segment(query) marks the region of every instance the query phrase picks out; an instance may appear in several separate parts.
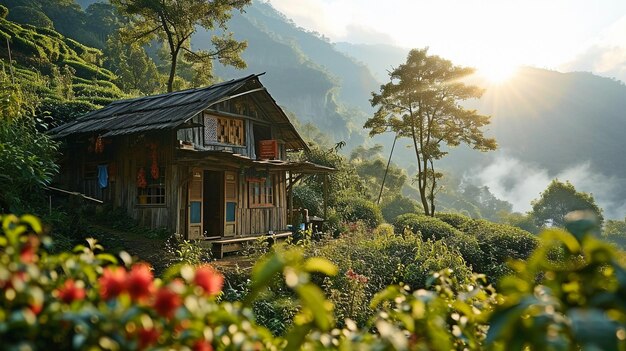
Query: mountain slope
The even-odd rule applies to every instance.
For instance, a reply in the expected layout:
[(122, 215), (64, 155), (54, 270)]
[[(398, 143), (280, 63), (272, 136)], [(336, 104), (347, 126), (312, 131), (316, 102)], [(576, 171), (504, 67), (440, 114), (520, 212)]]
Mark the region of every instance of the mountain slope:
[(9, 66), (9, 52), (6, 46), (0, 46), (0, 58), (4, 68), (3, 73), (5, 77), (13, 75), (15, 81), (20, 83), (23, 89), (33, 93), (39, 99), (39, 109), (51, 114), (59, 122), (76, 116), (126, 96), (113, 82), (115, 75), (102, 67), (102, 54), (99, 50), (85, 46), (50, 29), (18, 24), (0, 17), (0, 38), (8, 41), (11, 51), (12, 65)]

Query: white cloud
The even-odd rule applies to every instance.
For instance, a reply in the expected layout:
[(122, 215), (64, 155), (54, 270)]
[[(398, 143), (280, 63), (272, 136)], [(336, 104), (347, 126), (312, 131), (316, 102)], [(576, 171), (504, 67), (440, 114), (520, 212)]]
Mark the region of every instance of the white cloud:
[(626, 82), (626, 16), (623, 16), (603, 31), (595, 38), (591, 42), (584, 51), (579, 54), (575, 59), (562, 65), (561, 69), (568, 71), (590, 71), (596, 74), (613, 78)]
[(557, 178), (561, 181), (569, 181), (575, 186), (577, 190), (593, 194), (595, 200), (604, 211), (605, 217), (623, 219), (626, 213), (626, 202), (617, 191), (625, 180), (604, 175), (593, 170), (589, 161), (569, 167), (557, 174), (552, 174), (536, 165), (524, 162), (518, 159), (507, 156), (504, 152), (500, 152), (493, 162), (486, 167), (466, 172), (465, 178), (471, 182), (488, 186), (490, 190), (496, 197), (510, 202), (513, 206), (514, 211), (525, 212), (531, 209), (530, 202), (539, 197), (553, 179)]

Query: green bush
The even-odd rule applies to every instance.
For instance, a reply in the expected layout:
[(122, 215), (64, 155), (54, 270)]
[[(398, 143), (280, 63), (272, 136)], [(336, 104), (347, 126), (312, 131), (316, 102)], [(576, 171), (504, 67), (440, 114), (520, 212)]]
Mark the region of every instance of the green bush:
[(309, 210), (309, 214), (312, 215), (323, 216), (323, 199), (321, 195), (313, 188), (309, 185), (305, 183), (306, 184), (297, 184), (293, 189), (293, 199), (295, 208), (304, 208)]
[(435, 217), (449, 224), (455, 228), (458, 229), (462, 228), (465, 224), (473, 220), (469, 217), (461, 214), (453, 213), (437, 213), (436, 212)]
[(482, 272), (481, 268), (482, 266), (481, 262), (483, 254), (476, 239), (456, 229), (450, 225), (437, 218), (423, 215), (411, 214), (398, 216), (394, 225), (397, 233), (403, 233), (405, 229), (420, 234), (423, 240), (441, 240), (448, 245), (458, 250), (462, 255), (467, 264), (471, 266), (479, 272)]
[(385, 220), (389, 223), (393, 223), (397, 216), (408, 213), (418, 213), (422, 211), (422, 207), (418, 203), (418, 202), (410, 198), (398, 195), (389, 200), (382, 203), (381, 208), (382, 214)]
[(380, 209), (373, 201), (358, 197), (349, 197), (345, 196), (338, 199), (335, 205), (335, 209), (342, 219), (347, 222), (354, 222), (361, 221), (370, 228), (374, 228), (384, 220)]
[(506, 263), (510, 259), (527, 259), (530, 255), (537, 247), (539, 242), (537, 237), (519, 228), (503, 224), (499, 224), (483, 220), (474, 220), (467, 223), (462, 227), (462, 231), (477, 239), (481, 250), (484, 254), (479, 266), (482, 273), (486, 273), (491, 279), (497, 279), (510, 271)]
[(358, 232), (338, 239), (322, 243), (318, 246), (313, 246), (308, 249), (311, 255), (324, 257), (334, 263), (339, 269), (340, 274), (317, 283), (324, 286), (328, 295), (335, 305), (338, 318), (351, 318), (362, 326), (375, 312), (367, 306), (366, 301), (372, 298), (376, 292), (391, 284), (398, 284), (402, 282), (409, 285), (412, 289), (425, 288), (428, 279), (432, 273), (444, 268), (451, 268), (459, 282), (464, 282), (472, 274), (457, 250), (440, 241), (422, 241), (419, 236), (410, 234), (404, 236), (389, 234), (379, 234), (369, 235), (363, 232)]
[(18, 7), (13, 7), (6, 17), (8, 20), (19, 23), (32, 25), (36, 27), (53, 28), (53, 23), (44, 13), (37, 9), (32, 7), (20, 6), (16, 6)]
[(105, 69), (88, 63), (82, 62), (77, 61), (72, 59), (66, 59), (61, 62), (61, 65), (67, 65), (73, 68), (76, 72), (76, 76), (86, 79), (91, 79), (114, 80), (116, 76), (111, 72)]

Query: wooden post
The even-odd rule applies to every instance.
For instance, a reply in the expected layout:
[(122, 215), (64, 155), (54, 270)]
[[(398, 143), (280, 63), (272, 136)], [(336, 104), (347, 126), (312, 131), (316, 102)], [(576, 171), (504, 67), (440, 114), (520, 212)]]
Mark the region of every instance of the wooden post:
[(293, 175), (292, 171), (289, 171), (289, 189), (288, 210), (288, 224), (292, 225), (293, 226), (294, 225), (293, 216)]
[(327, 215), (328, 195), (328, 190), (327, 179), (328, 175), (327, 173), (323, 173), (323, 188), (324, 196), (323, 200), (324, 212), (324, 220), (327, 220)]

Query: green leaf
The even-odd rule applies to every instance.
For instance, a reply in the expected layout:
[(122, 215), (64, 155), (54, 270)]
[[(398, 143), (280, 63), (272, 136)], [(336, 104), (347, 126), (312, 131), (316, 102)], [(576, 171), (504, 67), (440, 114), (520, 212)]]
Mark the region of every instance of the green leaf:
[(29, 224), (35, 233), (40, 234), (42, 233), (42, 227), (40, 222), (38, 218), (32, 215), (25, 215), (21, 216), (20, 220), (25, 223)]
[(311, 283), (307, 283), (296, 288), (296, 291), (301, 300), (303, 307), (308, 308), (312, 313), (317, 326), (322, 330), (326, 331), (330, 329), (333, 321), (332, 314), (327, 307), (330, 302), (326, 301), (324, 294), (320, 288)]
[(244, 306), (249, 306), (263, 288), (267, 286), (273, 276), (282, 271), (284, 267), (284, 261), (277, 253), (273, 253), (270, 257), (262, 260), (255, 265), (252, 271), (252, 282), (250, 288), (250, 292), (244, 301)]
[(307, 259), (304, 265), (304, 269), (308, 272), (318, 272), (324, 274), (328, 276), (335, 276), (338, 271), (337, 267), (331, 262), (325, 258), (317, 257), (314, 257)]
[(101, 253), (97, 255), (96, 254), (96, 259), (114, 264), (117, 264), (117, 260), (116, 257), (111, 254), (105, 253)]
[(370, 303), (370, 307), (375, 310), (382, 302), (387, 301), (393, 300), (397, 296), (401, 294), (401, 288), (396, 285), (392, 285), (379, 292), (375, 294)]

